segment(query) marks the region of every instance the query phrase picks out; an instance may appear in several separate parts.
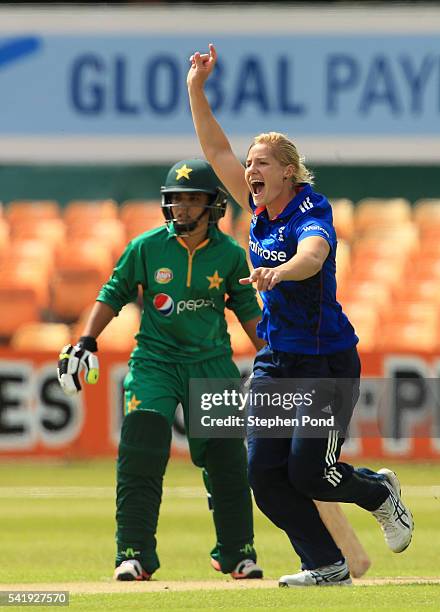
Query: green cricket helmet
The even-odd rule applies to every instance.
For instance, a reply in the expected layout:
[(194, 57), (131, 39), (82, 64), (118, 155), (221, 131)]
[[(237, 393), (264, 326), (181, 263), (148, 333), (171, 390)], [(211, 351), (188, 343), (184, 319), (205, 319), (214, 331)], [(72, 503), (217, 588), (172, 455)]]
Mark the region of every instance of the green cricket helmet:
[[(166, 178), (165, 185), (161, 187), (162, 209), (166, 222), (169, 227), (173, 225), (175, 232), (180, 235), (193, 231), (202, 217), (209, 211), (209, 225), (217, 224), (220, 219), (225, 215), (228, 195), (222, 186), (209, 163), (201, 159), (186, 159), (176, 163), (169, 171)], [(201, 192), (206, 193), (210, 196), (209, 201), (204, 210), (197, 219), (188, 223), (178, 223), (173, 213), (172, 200), (172, 194), (177, 192)]]

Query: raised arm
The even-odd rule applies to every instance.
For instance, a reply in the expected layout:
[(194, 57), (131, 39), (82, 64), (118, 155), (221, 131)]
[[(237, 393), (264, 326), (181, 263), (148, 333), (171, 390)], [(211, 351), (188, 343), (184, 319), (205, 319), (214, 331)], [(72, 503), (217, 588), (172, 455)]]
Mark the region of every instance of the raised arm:
[(191, 58), (191, 66), (188, 73), (187, 81), (191, 110), (196, 133), (205, 156), (222, 182), (241, 207), (249, 211), (249, 189), (245, 180), (245, 169), (233, 152), (230, 144), (225, 134), (213, 114), (204, 91), (204, 84), (214, 68), (217, 59), (217, 55), (214, 45), (209, 44), (209, 54), (201, 54), (197, 51)]

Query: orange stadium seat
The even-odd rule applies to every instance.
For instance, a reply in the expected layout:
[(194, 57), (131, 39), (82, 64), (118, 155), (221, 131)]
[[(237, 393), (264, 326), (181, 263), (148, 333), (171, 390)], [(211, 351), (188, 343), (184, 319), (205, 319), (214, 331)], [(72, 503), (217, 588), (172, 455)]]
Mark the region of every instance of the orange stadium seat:
[(130, 240), (142, 233), (151, 229), (165, 225), (165, 220), (159, 200), (127, 200), (121, 205), (120, 212), (120, 219), (125, 225), (127, 236), (127, 240)]
[(39, 308), (35, 291), (29, 288), (23, 288), (15, 286), (4, 287), (0, 286), (0, 337), (9, 339), (14, 333), (20, 325), (26, 322), (34, 322), (39, 320)]
[(422, 258), (430, 258), (434, 259), (436, 258), (440, 258), (440, 230), (437, 236), (436, 234), (430, 235), (429, 233), (422, 236), (420, 247), (417, 255)]
[(405, 263), (403, 260), (394, 260), (384, 259), (368, 261), (358, 259), (352, 263), (350, 275), (350, 282), (374, 281), (378, 281), (391, 287), (396, 287), (401, 281), (404, 273)]
[(407, 282), (406, 282), (399, 287), (396, 292), (396, 296), (399, 301), (410, 301), (440, 304), (440, 282), (436, 279), (424, 279), (414, 278)]
[(44, 309), (49, 307), (49, 274), (46, 268), (36, 264), (18, 262), (8, 263), (7, 269), (0, 268), (0, 288), (7, 291), (9, 289), (13, 290), (17, 289), (32, 291), (36, 298), (39, 308)]
[(60, 207), (57, 201), (51, 200), (13, 200), (7, 206), (5, 212), (5, 217), (12, 226), (19, 222), (32, 220), (35, 219), (52, 219), (60, 217)]
[(393, 304), (393, 308), (392, 312), (388, 311), (383, 313), (383, 321), (385, 325), (389, 324), (398, 323), (427, 325), (435, 328), (439, 321), (440, 310), (438, 304), (422, 301), (410, 301), (406, 302), (396, 301)]
[(85, 240), (78, 239), (70, 241), (62, 248), (57, 250), (55, 261), (55, 273), (63, 272), (90, 271), (99, 273), (103, 283), (107, 279), (111, 272), (113, 267), (113, 262), (112, 253), (106, 245), (94, 239), (87, 239)]
[(414, 205), (414, 211), (413, 215), (415, 224), (419, 230), (421, 238), (421, 248), (423, 248), (426, 243), (440, 243), (440, 199), (425, 199), (423, 200), (418, 200)]
[(49, 243), (39, 239), (18, 239), (12, 241), (9, 247), (8, 254), (8, 259), (11, 261), (27, 263), (33, 265), (37, 264), (49, 270), (52, 268), (54, 259), (54, 251), (53, 246)]
[(230, 335), (232, 349), (235, 357), (244, 356), (255, 353), (255, 348), (236, 317), (229, 309), (225, 309), (225, 315), (228, 327), (228, 332)]
[[(139, 331), (141, 314), (138, 306), (132, 302), (124, 306), (117, 317), (114, 317), (98, 338), (99, 349), (107, 351), (131, 351), (135, 345), (135, 334)], [(77, 324), (75, 326), (75, 331), (74, 335), (76, 339), (81, 335), (91, 310), (91, 306), (82, 312)]]
[(96, 240), (100, 243), (111, 249), (113, 262), (122, 254), (127, 242), (125, 227), (121, 220), (111, 218), (100, 220), (99, 223), (85, 223), (79, 220), (75, 221), (67, 226), (67, 238), (69, 241), (78, 241), (85, 240), (92, 241)]
[(252, 214), (246, 210), (242, 209), (237, 217), (236, 217), (234, 225), (235, 227), (235, 233), (238, 235), (242, 234), (248, 237), (249, 235), (249, 230), (252, 217)]
[(377, 326), (379, 321), (379, 309), (375, 303), (370, 303), (364, 300), (360, 301), (352, 301), (348, 300), (343, 304), (343, 309), (351, 321), (356, 325), (362, 324), (365, 327), (371, 327), (373, 328)]
[(221, 231), (230, 235), (234, 235), (234, 226), (233, 211), (232, 206), (229, 205), (226, 207), (225, 216), (219, 220), (219, 227)]
[(398, 350), (411, 351), (435, 351), (438, 347), (438, 326), (434, 326), (424, 323), (398, 322), (385, 326), (381, 331), (378, 344), (380, 348), (385, 351), (394, 351)]
[(338, 298), (344, 309), (345, 303), (350, 301), (359, 302), (364, 302), (368, 304), (374, 304), (381, 309), (387, 308), (391, 307), (392, 295), (391, 287), (376, 279), (377, 280), (361, 281), (350, 281), (344, 289), (344, 291), (338, 291)]
[(376, 345), (379, 326), (379, 308), (375, 302), (369, 302), (365, 300), (359, 301), (352, 301), (346, 300), (343, 305), (343, 310), (350, 320), (353, 325), (360, 340), (360, 348), (363, 350), (372, 350)]
[(420, 240), (420, 235), (419, 230), (412, 220), (407, 222), (404, 222), (391, 227), (379, 228), (375, 229), (374, 233), (378, 238), (395, 245), (398, 248), (402, 249), (406, 252), (418, 248)]
[(410, 263), (412, 264), (408, 266), (407, 278), (410, 280), (432, 280), (437, 279), (437, 282), (440, 282), (440, 258), (427, 256), (428, 257), (419, 257)]
[(67, 225), (78, 220), (85, 222), (90, 222), (98, 220), (113, 218), (117, 218), (118, 214), (118, 206), (114, 200), (110, 199), (104, 200), (73, 200), (67, 203), (64, 212), (64, 219)]
[(413, 212), (414, 223), (419, 227), (422, 232), (434, 226), (438, 229), (440, 229), (440, 199), (419, 199), (414, 203)]
[(20, 325), (13, 335), (10, 342), (11, 347), (18, 350), (35, 350), (59, 352), (62, 347), (70, 342), (71, 338), (71, 333), (68, 325), (61, 323), (39, 322), (25, 323)]
[(149, 219), (155, 219), (160, 217), (163, 221), (164, 217), (161, 208), (161, 204), (160, 200), (142, 200), (135, 199), (131, 200), (127, 200), (122, 203), (120, 207), (119, 216), (124, 223), (138, 220)]
[(102, 275), (99, 270), (83, 269), (75, 270), (57, 270), (50, 283), (50, 309), (52, 313), (59, 321), (70, 322), (76, 321), (84, 310), (95, 302), (100, 289), (102, 285)]
[(12, 238), (15, 240), (25, 240), (29, 239), (42, 241), (55, 247), (62, 245), (65, 239), (66, 230), (64, 221), (60, 218), (52, 219), (33, 219), (17, 221), (12, 227)]
[(348, 199), (344, 199), (335, 199), (330, 201), (332, 208), (334, 225), (338, 239), (343, 239), (349, 241), (352, 239), (354, 231), (354, 206), (352, 201)]
[(409, 201), (403, 198), (377, 199), (379, 198), (365, 198), (358, 202), (355, 209), (355, 229), (357, 233), (365, 233), (372, 230), (387, 228), (406, 223), (411, 221), (411, 206)]
[(10, 232), (9, 225), (6, 220), (0, 217), (0, 259), (3, 254), (7, 252), (9, 246), (10, 238)]
[(405, 227), (404, 235), (402, 239), (402, 234), (392, 232), (391, 234), (385, 235), (366, 235), (353, 242), (352, 247), (352, 259), (362, 259), (367, 262), (376, 259), (389, 259), (396, 260), (406, 258), (416, 250), (418, 246), (418, 242), (412, 230), (410, 230), (411, 235), (408, 241), (404, 239), (408, 237)]
[(249, 232), (252, 215), (248, 212), (244, 210), (241, 210), (239, 216), (235, 219), (234, 226), (233, 236), (237, 241), (245, 250), (249, 258), (248, 249), (249, 251)]
[(344, 240), (340, 240), (338, 243), (338, 247), (336, 257), (336, 278), (338, 286), (341, 286), (346, 280), (348, 276), (350, 270), (351, 262), (351, 255), (349, 243)]
[(359, 339), (358, 349), (362, 351), (371, 351), (375, 350), (378, 346), (379, 331), (377, 327), (373, 327), (366, 325), (362, 323), (357, 323), (359, 324), (354, 324), (355, 332)]
[(47, 308), (49, 299), (48, 286), (48, 282), (53, 266), (53, 255), (51, 246), (41, 241), (31, 240), (25, 240), (11, 242), (8, 251), (0, 257), (0, 285), (3, 287), (17, 287), (33, 289), (36, 294), (40, 308)]
[(433, 223), (425, 227), (420, 228), (420, 239), (422, 247), (425, 242), (440, 241), (440, 224), (436, 223)]
[(138, 221), (129, 222), (125, 224), (126, 236), (127, 242), (132, 240), (141, 234), (142, 234), (153, 229), (165, 226), (165, 221), (158, 220), (156, 223), (148, 224), (143, 223)]

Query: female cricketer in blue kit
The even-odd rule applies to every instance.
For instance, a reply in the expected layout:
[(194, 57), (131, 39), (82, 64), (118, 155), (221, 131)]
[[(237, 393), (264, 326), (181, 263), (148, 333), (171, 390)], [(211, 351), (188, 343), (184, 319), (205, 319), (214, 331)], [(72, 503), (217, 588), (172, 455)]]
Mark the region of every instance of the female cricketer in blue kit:
[[(245, 168), (237, 159), (226, 136), (214, 117), (204, 91), (204, 84), (215, 66), (217, 55), (213, 45), (209, 45), (209, 53), (192, 55), (187, 81), (194, 124), (203, 152), (218, 176), (242, 208), (253, 213), (250, 231), (250, 254), (254, 270), (242, 283), (255, 283), (263, 301), (263, 315), (257, 332), (268, 344), (255, 357), (253, 384), (275, 379), (314, 379), (319, 393), (319, 380), (342, 379), (349, 384), (336, 391), (327, 408), (335, 414), (345, 411), (347, 425), (359, 395), (360, 363), (356, 347), (358, 339), (353, 328), (336, 299), (335, 260), (337, 242), (329, 202), (325, 197), (313, 191), (311, 174), (300, 158), (294, 144), (284, 135), (274, 132), (256, 136), (249, 148)], [(279, 586), (348, 585), (351, 581), (347, 563), (322, 521), (313, 500), (355, 503), (373, 514), (380, 523), (389, 549), (400, 553), (410, 544), (413, 528), (412, 514), (402, 501), (397, 476), (385, 467), (377, 473), (367, 468), (356, 468), (338, 460), (344, 438), (338, 429), (329, 429), (324, 437), (307, 437), (295, 428), (290, 438), (271, 438), (249, 435), (249, 479), (258, 506), (273, 523), (286, 532), (302, 563), (300, 572), (280, 577)]]

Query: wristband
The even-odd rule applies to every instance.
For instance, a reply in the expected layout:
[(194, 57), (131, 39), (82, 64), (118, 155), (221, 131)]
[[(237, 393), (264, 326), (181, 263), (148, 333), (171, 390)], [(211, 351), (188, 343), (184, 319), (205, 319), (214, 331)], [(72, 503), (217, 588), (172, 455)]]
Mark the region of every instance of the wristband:
[(98, 350), (97, 342), (95, 338), (91, 336), (81, 336), (77, 344), (79, 346), (83, 349), (92, 352), (97, 352)]

